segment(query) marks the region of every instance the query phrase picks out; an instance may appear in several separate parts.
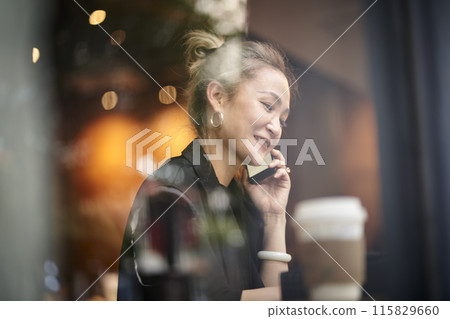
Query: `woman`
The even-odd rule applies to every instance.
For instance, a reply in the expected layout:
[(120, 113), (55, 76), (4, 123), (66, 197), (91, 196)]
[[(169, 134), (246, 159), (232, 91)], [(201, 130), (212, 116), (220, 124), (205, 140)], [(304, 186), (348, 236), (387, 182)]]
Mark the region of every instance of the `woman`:
[[(289, 113), (290, 93), (293, 77), (282, 55), (270, 45), (256, 42), (224, 41), (215, 35), (202, 31), (193, 31), (186, 36), (187, 64), (190, 74), (187, 93), (189, 113), (199, 136), (183, 152), (181, 156), (171, 159), (144, 182), (139, 191), (129, 217), (120, 262), (118, 299), (209, 300), (281, 300), (280, 275), (288, 270), (285, 237), (286, 220), (285, 211), (291, 184), (283, 155), (273, 148), (279, 140)], [(269, 152), (273, 158), (268, 167), (277, 169), (273, 175), (255, 183), (249, 183), (246, 171), (241, 169), (243, 161), (257, 166)]]

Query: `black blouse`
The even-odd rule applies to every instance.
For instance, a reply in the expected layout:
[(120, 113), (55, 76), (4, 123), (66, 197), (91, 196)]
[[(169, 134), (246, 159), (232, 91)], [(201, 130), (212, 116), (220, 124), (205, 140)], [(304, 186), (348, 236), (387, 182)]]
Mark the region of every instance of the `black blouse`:
[(130, 213), (125, 232), (119, 266), (118, 300), (240, 300), (242, 290), (260, 288), (264, 287), (260, 275), (261, 264), (256, 255), (262, 248), (264, 229), (260, 211), (254, 205), (247, 193), (233, 180), (227, 188), (220, 184), (211, 165), (196, 139), (183, 151), (181, 156), (170, 159), (141, 185)]

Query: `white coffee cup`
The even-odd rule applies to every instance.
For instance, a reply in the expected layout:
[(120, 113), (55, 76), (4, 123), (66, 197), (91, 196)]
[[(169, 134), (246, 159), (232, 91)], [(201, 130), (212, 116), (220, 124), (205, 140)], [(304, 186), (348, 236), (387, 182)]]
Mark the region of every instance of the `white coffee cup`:
[(367, 218), (367, 212), (362, 206), (360, 200), (355, 197), (325, 197), (302, 201), (296, 206), (294, 218), (301, 227), (295, 234), (299, 245), (299, 257), (305, 282), (309, 290), (311, 300), (359, 300), (362, 294), (361, 287), (365, 278), (365, 250), (364, 223)]

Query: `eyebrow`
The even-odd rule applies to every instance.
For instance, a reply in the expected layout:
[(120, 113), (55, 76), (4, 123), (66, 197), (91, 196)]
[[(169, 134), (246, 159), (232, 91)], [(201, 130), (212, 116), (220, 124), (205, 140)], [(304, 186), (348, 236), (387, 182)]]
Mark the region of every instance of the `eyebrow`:
[[(263, 93), (270, 94), (273, 98), (274, 96), (275, 100), (274, 104), (278, 104), (279, 105), (281, 104), (281, 100), (279, 96), (275, 93), (272, 91), (256, 91), (259, 93)], [(285, 113), (288, 115), (290, 114), (290, 110), (291, 109), (287, 108), (282, 112)]]
[(259, 93), (266, 93), (272, 95), (275, 99), (276, 102), (274, 103), (279, 104), (281, 103), (280, 98), (277, 94), (271, 91), (256, 91)]

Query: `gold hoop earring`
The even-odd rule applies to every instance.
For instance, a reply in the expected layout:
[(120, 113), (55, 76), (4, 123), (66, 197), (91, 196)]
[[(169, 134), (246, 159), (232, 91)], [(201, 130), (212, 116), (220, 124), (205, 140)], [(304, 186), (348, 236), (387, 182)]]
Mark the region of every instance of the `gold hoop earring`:
[(210, 119), (210, 123), (212, 127), (217, 128), (218, 128), (222, 125), (223, 121), (223, 113), (221, 112), (214, 112), (211, 117)]

